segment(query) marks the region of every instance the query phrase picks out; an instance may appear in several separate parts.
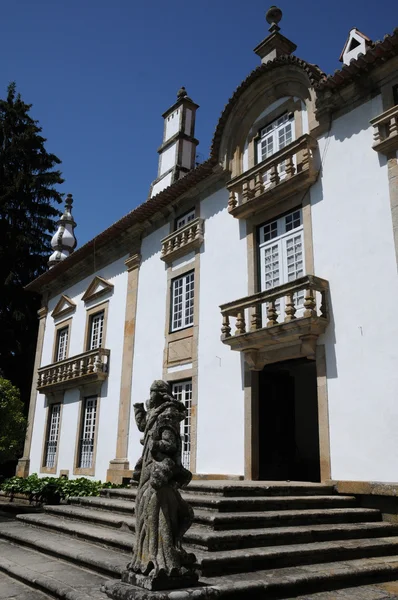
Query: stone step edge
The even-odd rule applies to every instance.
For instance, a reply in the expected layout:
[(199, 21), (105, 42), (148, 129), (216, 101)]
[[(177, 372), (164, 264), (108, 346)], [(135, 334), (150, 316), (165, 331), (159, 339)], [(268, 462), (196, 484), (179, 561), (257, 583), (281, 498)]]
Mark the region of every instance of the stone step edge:
[[(188, 531), (184, 537), (186, 543), (197, 545), (210, 551), (215, 550), (215, 546), (225, 544), (232, 544), (245, 535), (250, 536), (253, 543), (257, 542), (261, 547), (268, 538), (278, 538), (282, 541), (290, 535), (300, 537), (319, 535), (320, 539), (311, 539), (297, 543), (311, 543), (315, 541), (322, 541), (322, 532), (326, 535), (330, 528), (329, 524), (303, 525), (295, 527), (277, 527), (250, 529), (223, 530), (219, 531), (205, 528), (194, 524)], [(372, 538), (381, 537), (385, 534), (389, 537), (398, 536), (398, 525), (381, 521), (380, 522), (344, 523), (339, 524), (342, 538), (336, 537), (331, 540), (363, 539), (368, 536)], [(102, 526), (98, 518), (90, 522), (91, 519), (58, 512), (46, 511), (50, 518), (55, 518), (55, 515), (61, 515), (55, 524), (36, 521), (34, 517), (22, 515), (19, 520), (31, 525), (61, 531), (69, 531), (62, 526), (62, 518), (65, 522), (86, 524), (100, 528), (106, 532), (127, 534), (134, 531), (134, 526), (129, 526), (124, 529), (113, 524), (107, 528), (106, 520)], [(94, 536), (87, 538), (93, 541), (103, 538)], [(252, 544), (241, 548), (253, 548)], [(295, 543), (294, 540), (285, 544)], [(368, 525), (368, 530), (362, 527)], [(346, 537), (353, 534), (353, 538)], [(350, 532), (345, 531), (351, 528)], [(111, 545), (118, 545), (117, 542)], [(291, 531), (296, 529), (300, 531)]]
[[(51, 547), (42, 542), (37, 540), (33, 541), (28, 540), (22, 535), (18, 535), (0, 530), (0, 539), (4, 539), (15, 545), (20, 545), (40, 553), (51, 556), (82, 567), (96, 573), (102, 574), (108, 577), (119, 577), (130, 559), (130, 555), (120, 552), (120, 556), (126, 558), (120, 568), (113, 566), (107, 565), (102, 561), (95, 561), (83, 553), (72, 553), (64, 549), (61, 544), (57, 548)], [(87, 543), (89, 545), (95, 548), (95, 545)], [(63, 537), (62, 533), (58, 535)]]
[[(66, 584), (35, 571), (34, 572), (25, 566), (17, 566), (12, 564), (5, 558), (0, 556), (0, 571), (8, 575), (18, 581), (34, 589), (38, 590), (55, 598), (66, 600), (93, 600), (93, 597), (73, 589)], [(113, 583), (116, 581), (111, 581), (107, 583)]]
[[(384, 563), (374, 564), (368, 563), (360, 567), (356, 566), (336, 574), (332, 571), (339, 563), (323, 563), (324, 568), (330, 566), (332, 573), (314, 573), (308, 572), (288, 577), (275, 577), (268, 584), (265, 580), (236, 581), (178, 591), (178, 600), (190, 600), (194, 596), (196, 600), (212, 598), (227, 598), (231, 596), (235, 598), (263, 598), (270, 597), (274, 599), (281, 599), (305, 593), (336, 590), (359, 585), (363, 583), (370, 583), (384, 581), (390, 581), (396, 579), (398, 574), (398, 561), (396, 566)], [(129, 585), (119, 582), (108, 581), (103, 587), (103, 591), (110, 594), (115, 592), (120, 600), (129, 600), (133, 597), (129, 593)], [(156, 600), (168, 600), (171, 596), (166, 592), (156, 595)], [(143, 600), (148, 597), (137, 593), (134, 597), (138, 600)], [(345, 565), (351, 566), (349, 561), (344, 561)]]

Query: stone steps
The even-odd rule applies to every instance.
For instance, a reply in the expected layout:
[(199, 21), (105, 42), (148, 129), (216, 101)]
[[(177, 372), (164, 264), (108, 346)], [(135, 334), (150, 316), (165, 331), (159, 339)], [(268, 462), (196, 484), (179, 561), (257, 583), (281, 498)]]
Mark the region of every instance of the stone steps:
[(299, 510), (269, 511), (267, 512), (216, 513), (205, 510), (195, 510), (195, 521), (196, 523), (208, 526), (217, 531), (222, 530), (253, 528), (254, 527), (278, 527), (290, 525), (295, 526), (299, 525), (349, 523), (356, 523), (376, 521), (381, 521), (381, 515), (379, 510), (371, 508), (333, 508), (335, 509)]
[[(189, 544), (212, 551), (224, 549), (245, 548), (275, 544), (306, 543), (337, 539), (356, 539), (360, 538), (398, 535), (398, 525), (381, 522), (372, 522), (368, 523), (359, 523), (335, 524), (332, 529), (329, 524), (315, 525), (262, 528), (222, 531), (215, 531), (194, 524), (188, 531), (184, 539)], [(69, 532), (83, 538), (88, 535), (87, 525), (93, 524), (102, 526), (100, 531), (93, 530), (93, 537), (86, 538), (106, 545), (119, 547), (117, 541), (122, 540), (120, 547), (129, 549), (132, 543), (131, 532), (135, 530), (135, 518), (120, 514), (109, 514), (105, 511), (80, 508), (76, 506), (45, 506), (45, 514), (21, 516), (20, 520), (27, 523), (61, 531)], [(123, 537), (114, 535), (115, 528), (123, 533)], [(104, 528), (110, 528), (108, 538), (104, 537)], [(127, 547), (124, 541), (127, 540)]]

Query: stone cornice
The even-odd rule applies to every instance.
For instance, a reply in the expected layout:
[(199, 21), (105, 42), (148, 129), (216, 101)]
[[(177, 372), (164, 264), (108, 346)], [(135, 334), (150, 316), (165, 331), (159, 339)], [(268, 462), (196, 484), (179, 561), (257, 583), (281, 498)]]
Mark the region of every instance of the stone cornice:
[(131, 255), (127, 260), (126, 258), (125, 263), (127, 270), (127, 271), (131, 271), (140, 267), (141, 262), (141, 258), (142, 258), (140, 253), (138, 253)]

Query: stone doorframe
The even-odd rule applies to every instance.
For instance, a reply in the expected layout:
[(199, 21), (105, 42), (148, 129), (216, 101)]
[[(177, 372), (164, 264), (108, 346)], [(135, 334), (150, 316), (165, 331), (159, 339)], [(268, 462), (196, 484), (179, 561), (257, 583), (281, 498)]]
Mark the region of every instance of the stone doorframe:
[[(259, 437), (260, 433), (259, 416), (259, 371), (250, 370), (247, 362), (245, 362), (244, 373), (244, 401), (245, 427), (244, 436), (245, 470), (244, 475), (246, 480), (259, 480)], [(316, 361), (318, 416), (320, 474), (321, 482), (328, 482), (331, 478), (330, 453), (329, 424), (325, 349), (325, 345), (318, 345), (316, 349)]]

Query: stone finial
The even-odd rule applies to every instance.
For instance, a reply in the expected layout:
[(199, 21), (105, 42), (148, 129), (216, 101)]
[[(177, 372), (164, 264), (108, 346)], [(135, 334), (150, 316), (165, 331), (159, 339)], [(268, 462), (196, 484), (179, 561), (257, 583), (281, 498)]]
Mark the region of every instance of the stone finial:
[(266, 14), (266, 19), (268, 23), (268, 24), (270, 24), (269, 32), (274, 33), (280, 30), (280, 28), (277, 24), (281, 21), (283, 13), (280, 8), (274, 5), (268, 9), (268, 10)]
[(73, 199), (72, 194), (68, 194), (65, 203), (65, 209), (57, 224), (57, 230), (53, 236), (51, 241), (51, 245), (54, 252), (50, 256), (48, 263), (49, 268), (51, 268), (69, 256), (75, 249), (77, 242), (74, 232), (76, 225), (72, 215), (72, 211)]
[(177, 95), (177, 99), (179, 100), (183, 98), (187, 97), (187, 94), (188, 95), (185, 87), (183, 86), (178, 90)]

